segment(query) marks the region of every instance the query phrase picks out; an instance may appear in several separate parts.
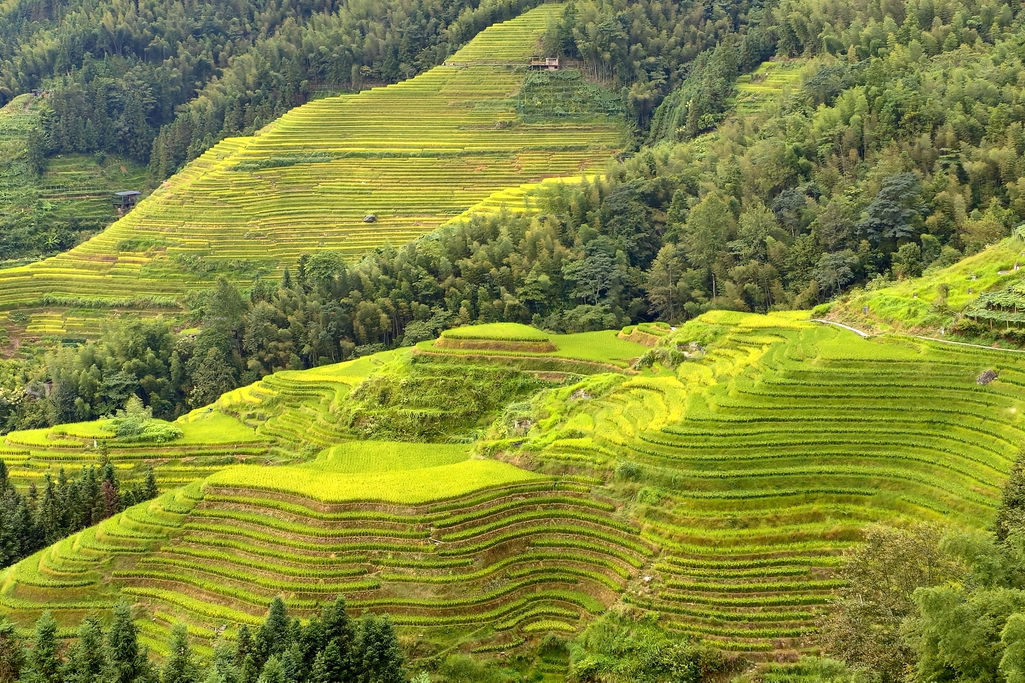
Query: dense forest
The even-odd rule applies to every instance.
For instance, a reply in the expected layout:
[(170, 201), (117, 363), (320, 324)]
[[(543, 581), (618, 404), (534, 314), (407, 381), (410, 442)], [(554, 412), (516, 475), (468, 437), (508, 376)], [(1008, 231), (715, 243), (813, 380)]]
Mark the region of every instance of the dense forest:
[(6, 464), (0, 459), (0, 566), (7, 566), (75, 532), (93, 525), (133, 505), (157, 497), (158, 487), (151, 466), (144, 482), (122, 489), (114, 466), (106, 461), (101, 467), (85, 466), (75, 478), (69, 478), (63, 468), (59, 469), (56, 480), (46, 473), (41, 493), (33, 484), (24, 495), (10, 482)]
[(151, 165), (155, 180), (161, 180), (224, 136), (252, 132), (325, 89), (330, 92), (358, 89), (365, 83), (393, 82), (439, 63), (451, 50), (491, 23), (515, 16), (530, 3), (515, 1), (483, 4), (422, 2), (355, 3), (313, 2), (155, 3), (120, 2), (55, 4), (28, 0), (7, 6), (0, 35), (0, 100), (38, 88), (46, 91), (48, 111), (43, 117), (42, 133), (31, 140), (45, 154), (68, 152), (114, 152)]

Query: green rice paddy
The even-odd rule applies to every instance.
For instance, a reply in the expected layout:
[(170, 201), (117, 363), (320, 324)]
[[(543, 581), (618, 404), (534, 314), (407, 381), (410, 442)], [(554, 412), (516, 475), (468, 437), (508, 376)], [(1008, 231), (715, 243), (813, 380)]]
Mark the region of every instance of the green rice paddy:
[[(1020, 237), (1010, 237), (976, 254), (967, 257), (950, 266), (926, 272), (922, 277), (904, 280), (882, 288), (851, 293), (835, 307), (840, 318), (856, 326), (887, 331), (914, 332), (921, 330), (933, 330), (951, 322), (950, 312), (962, 311), (984, 292), (1002, 289), (1021, 280), (1023, 271), (1018, 268), (1025, 263), (1025, 244)], [(938, 310), (934, 305), (939, 297), (945, 301), (946, 310)]]
[[(490, 652), (525, 646), (548, 633), (571, 633), (615, 603), (656, 614), (665, 626), (756, 657), (810, 649), (816, 621), (841, 583), (834, 574), (841, 556), (868, 523), (902, 524), (922, 520), (985, 528), (1025, 431), (1025, 361), (1017, 354), (971, 349), (900, 336), (866, 339), (795, 313), (765, 316), (714, 311), (676, 330), (646, 325), (643, 333), (675, 345), (699, 340), (704, 350), (674, 370), (659, 366), (638, 373), (623, 359), (650, 347), (630, 340), (639, 330), (550, 336), (510, 326), (466, 328), (453, 336), (486, 341), (548, 337), (560, 350), (546, 353), (408, 349), (318, 369), (273, 375), (181, 420), (187, 438), (221, 450), (234, 438), (242, 448), (262, 448), (260, 457), (207, 472), (191, 471), (192, 482), (51, 547), (0, 574), (0, 609), (25, 624), (46, 608), (68, 623), (125, 595), (144, 606), (147, 635), (158, 643), (175, 619), (184, 619), (207, 646), (223, 624), (255, 622), (276, 594), (302, 615), (340, 594), (355, 608), (382, 611), (438, 646)], [(510, 406), (477, 441), (434, 444), (361, 440), (338, 416), (365, 384), (425, 366), (442, 378), (468, 375), (467, 367), (509, 368), (539, 377), (539, 394)], [(17, 433), (5, 448), (37, 453), (35, 459), (93, 457), (90, 438), (103, 439), (103, 423)], [(998, 380), (982, 386), (975, 379), (987, 368), (998, 371)]]

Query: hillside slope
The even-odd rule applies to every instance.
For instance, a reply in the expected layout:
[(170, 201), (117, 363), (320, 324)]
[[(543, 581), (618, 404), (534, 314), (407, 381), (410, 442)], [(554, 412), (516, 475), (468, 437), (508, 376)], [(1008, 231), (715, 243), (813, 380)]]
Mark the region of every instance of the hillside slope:
[[(0, 574), (0, 609), (24, 624), (48, 608), (66, 623), (125, 594), (147, 609), (143, 627), (154, 645), (164, 641), (167, 626), (182, 617), (207, 644), (223, 625), (253, 622), (276, 594), (301, 614), (339, 593), (354, 607), (389, 612), (422, 654), (452, 651), (509, 652), (547, 633), (572, 633), (611, 605), (635, 616), (651, 613), (666, 628), (706, 637), (724, 648), (752, 654), (809, 649), (816, 619), (841, 583), (833, 576), (841, 551), (857, 541), (865, 524), (928, 520), (973, 527), (989, 525), (1004, 480), (1024, 434), (1025, 357), (896, 336), (863, 339), (843, 329), (808, 322), (804, 313), (767, 316), (719, 312), (704, 315), (664, 339), (663, 348), (690, 355), (675, 371), (657, 362), (640, 372), (628, 362), (648, 349), (623, 337), (653, 341), (666, 331), (551, 336), (513, 324), (464, 328), (417, 347), (305, 372), (283, 372), (228, 395), (190, 419), (223, 413), (257, 426), (257, 439), (276, 441), (279, 455), (320, 453), (306, 464), (231, 466), (65, 540)], [(999, 378), (985, 385), (975, 380), (990, 368)]]
[(23, 258), (33, 259), (68, 249), (80, 241), (82, 233), (97, 232), (116, 220), (117, 214), (111, 204), (111, 193), (126, 189), (143, 189), (145, 173), (136, 162), (112, 155), (102, 159), (82, 154), (61, 155), (46, 160), (45, 169), (38, 177), (30, 168), (27, 149), (32, 131), (38, 129), (43, 99), (28, 93), (16, 98), (0, 109), (0, 262)]
[[(976, 330), (961, 327), (962, 333), (984, 335), (995, 328), (998, 337), (1001, 331), (1016, 330), (1025, 319), (1025, 299), (1018, 290), (1025, 274), (1021, 267), (1025, 262), (1025, 239), (1016, 235), (1005, 239), (977, 253), (946, 267), (929, 269), (920, 277), (906, 279), (878, 289), (856, 290), (841, 298), (830, 312), (830, 317), (868, 330), (907, 332), (935, 335), (950, 333), (960, 319), (971, 320), (981, 326)], [(1021, 338), (1011, 340), (1020, 344)]]
[(89, 300), (112, 304), (145, 301), (173, 302), (189, 289), (205, 287), (220, 273), (243, 281), (294, 262), (299, 255), (332, 248), (352, 257), (384, 243), (400, 244), (429, 231), (502, 188), (556, 176), (573, 176), (605, 161), (622, 142), (622, 125), (614, 120), (590, 116), (526, 123), (519, 120), (516, 94), (552, 6), (545, 6), (484, 31), (443, 65), (406, 82), (353, 95), (317, 100), (294, 110), (252, 137), (224, 140), (163, 185), (133, 211), (102, 234), (67, 253), (40, 263), (0, 272), (0, 308), (50, 301), (73, 303)]

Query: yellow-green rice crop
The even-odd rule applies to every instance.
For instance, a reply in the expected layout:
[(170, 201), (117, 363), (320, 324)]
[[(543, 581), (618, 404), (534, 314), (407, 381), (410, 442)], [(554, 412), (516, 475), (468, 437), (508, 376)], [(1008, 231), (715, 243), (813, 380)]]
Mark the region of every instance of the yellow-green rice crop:
[(334, 503), (353, 501), (377, 501), (406, 504), (414, 504), (459, 497), (486, 487), (545, 479), (539, 475), (493, 460), (470, 460), (458, 463), (427, 468), (388, 472), (374, 472), (359, 474), (341, 474), (335, 471), (296, 466), (268, 467), (242, 465), (228, 468), (208, 478), (207, 485), (229, 488), (247, 488), (292, 494), (323, 502)]

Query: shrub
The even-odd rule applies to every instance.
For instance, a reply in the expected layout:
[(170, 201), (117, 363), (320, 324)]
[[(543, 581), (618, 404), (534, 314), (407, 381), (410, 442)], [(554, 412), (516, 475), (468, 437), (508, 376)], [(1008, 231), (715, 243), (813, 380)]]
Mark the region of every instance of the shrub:
[(177, 426), (162, 420), (154, 419), (152, 415), (152, 408), (143, 406), (141, 399), (134, 395), (129, 398), (124, 410), (120, 410), (114, 418), (109, 422), (110, 427), (120, 441), (135, 443), (162, 443), (175, 440), (181, 437), (183, 433)]

